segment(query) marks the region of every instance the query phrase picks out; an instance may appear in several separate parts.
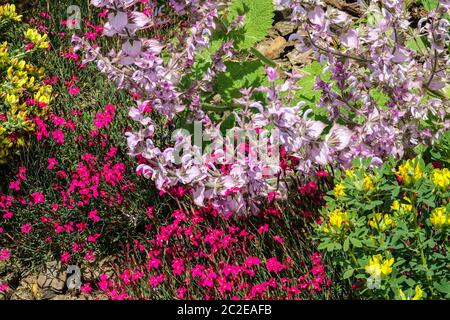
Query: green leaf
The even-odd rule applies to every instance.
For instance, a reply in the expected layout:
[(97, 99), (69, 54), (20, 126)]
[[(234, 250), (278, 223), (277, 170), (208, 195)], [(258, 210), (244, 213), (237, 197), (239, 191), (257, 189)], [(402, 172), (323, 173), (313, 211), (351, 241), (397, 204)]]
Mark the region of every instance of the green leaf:
[(413, 148), (413, 150), (416, 154), (417, 155), (421, 155), (427, 150), (427, 146), (423, 144), (419, 144)]
[(439, 0), (421, 0), (421, 2), (423, 6), (427, 11), (431, 11), (436, 8), (439, 2)]
[(354, 271), (354, 269), (353, 268), (349, 268), (351, 269), (346, 270), (343, 275), (343, 279), (347, 279), (353, 275)]
[(411, 49), (417, 53), (423, 53), (427, 52), (427, 48), (428, 44), (427, 39), (423, 36), (418, 36), (410, 39), (406, 42), (406, 46)]
[(368, 211), (373, 209), (378, 206), (383, 204), (383, 201), (377, 200), (371, 202), (370, 203), (365, 205), (364, 208), (364, 209)]
[(371, 89), (369, 93), (370, 93), (370, 95), (374, 100), (377, 104), (379, 106), (383, 108), (387, 107), (386, 106), (386, 104), (390, 99), (389, 97), (379, 90), (377, 89)]
[(343, 247), (344, 251), (348, 251), (349, 249), (349, 238), (346, 238), (344, 242)]
[(353, 238), (349, 238), (351, 243), (356, 247), (359, 248), (363, 247), (362, 246), (362, 244), (360, 240)]
[(416, 283), (415, 282), (413, 279), (407, 278), (405, 280), (406, 284), (407, 284), (409, 285), (407, 286), (414, 287)]
[(235, 41), (235, 45), (240, 49), (246, 49), (250, 48), (263, 39), (268, 33), (272, 26), (272, 22), (274, 15), (274, 8), (272, 0), (233, 0), (230, 8), (228, 21), (231, 22), (238, 16), (245, 16), (244, 21), (244, 25), (242, 29), (238, 30), (238, 34), (234, 35)]
[(435, 283), (434, 285), (435, 289), (442, 293), (446, 294), (446, 298), (448, 298), (450, 295), (450, 281), (442, 280), (441, 283)]
[(425, 199), (421, 199), (417, 202), (423, 203), (432, 208), (434, 208), (436, 205), (435, 198), (433, 197)]
[(263, 64), (259, 61), (230, 62), (225, 63), (227, 69), (225, 73), (220, 73), (215, 84), (215, 90), (221, 97), (224, 101), (231, 102), (233, 98), (241, 97), (240, 89), (250, 87), (257, 87), (267, 82), (265, 75)]
[(315, 90), (314, 87), (318, 76), (319, 77), (326, 82), (330, 81), (330, 72), (323, 72), (323, 66), (319, 62), (315, 61), (310, 64), (304, 67), (300, 72), (305, 75), (296, 83), (300, 89), (296, 91), (295, 101), (301, 101), (306, 102), (306, 106), (312, 109), (315, 116), (317, 120), (321, 120), (327, 122), (328, 112), (326, 108), (317, 107), (317, 103), (319, 102), (321, 95), (321, 90)]

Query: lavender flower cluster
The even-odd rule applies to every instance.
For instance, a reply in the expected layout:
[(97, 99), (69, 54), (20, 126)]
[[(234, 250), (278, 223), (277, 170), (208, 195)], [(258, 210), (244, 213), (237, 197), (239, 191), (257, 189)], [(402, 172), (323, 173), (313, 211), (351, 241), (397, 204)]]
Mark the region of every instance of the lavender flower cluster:
[[(156, 1), (118, 0), (90, 0), (94, 6), (109, 9), (104, 35), (120, 37), (121, 49), (102, 55), (101, 48), (91, 46), (84, 39), (74, 36), (73, 40), (85, 53), (85, 63), (96, 61), (98, 68), (120, 87), (128, 89), (140, 96), (135, 107), (130, 108), (129, 116), (139, 125), (139, 130), (126, 133), (131, 156), (139, 158), (138, 172), (154, 180), (159, 190), (167, 190), (180, 184), (189, 187), (195, 203), (200, 206), (208, 204), (215, 206), (225, 214), (257, 212), (269, 194), (285, 197), (289, 183), (280, 183), (280, 179), (288, 181), (292, 175), (308, 174), (319, 166), (330, 165), (347, 167), (355, 157), (370, 157), (376, 166), (389, 156), (402, 158), (420, 143), (430, 143), (450, 127), (448, 116), (450, 107), (447, 95), (450, 61), (448, 56), (449, 22), (445, 17), (450, 7), (450, 1), (443, 0), (412, 28), (409, 15), (403, 0), (385, 0), (371, 1), (361, 18), (327, 6), (321, 0), (274, 0), (274, 8), (288, 10), (299, 31), (290, 38), (300, 51), (313, 50), (316, 58), (330, 75), (330, 82), (318, 77), (314, 89), (321, 93), (317, 107), (327, 111), (328, 121), (319, 121), (303, 102), (295, 98), (301, 74), (295, 71), (285, 71), (272, 67), (266, 67), (267, 84), (241, 89), (241, 97), (233, 100), (234, 131), (254, 131), (272, 149), (276, 148), (285, 160), (274, 164), (263, 157), (242, 156), (231, 163), (225, 161), (228, 152), (248, 154), (249, 142), (233, 143), (235, 136), (222, 138), (220, 127), (204, 106), (201, 97), (206, 93), (214, 93), (212, 84), (226, 68), (225, 62), (237, 54), (232, 40), (224, 41), (212, 55), (210, 66), (202, 76), (185, 87), (180, 85), (184, 76), (191, 73), (199, 53), (210, 47), (213, 34), (232, 1), (184, 0), (170, 0), (167, 8), (149, 11), (141, 8), (157, 8)], [(205, 128), (205, 132), (214, 141), (226, 141), (204, 153), (201, 145), (191, 143), (191, 134), (178, 130), (174, 135), (174, 145), (161, 147), (156, 137), (161, 129), (148, 112), (149, 106), (171, 120), (184, 113), (190, 122), (199, 121)], [(183, 18), (188, 27), (180, 30), (176, 39), (161, 40), (144, 36), (144, 31), (165, 23), (167, 9)], [(227, 32), (241, 28), (246, 15), (225, 26)], [(411, 43), (429, 43), (429, 45), (412, 47)]]

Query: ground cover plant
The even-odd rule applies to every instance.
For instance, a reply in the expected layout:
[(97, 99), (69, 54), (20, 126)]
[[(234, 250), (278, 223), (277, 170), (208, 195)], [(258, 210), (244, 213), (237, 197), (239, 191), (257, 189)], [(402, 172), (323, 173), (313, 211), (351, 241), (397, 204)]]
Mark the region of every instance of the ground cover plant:
[[(347, 1), (344, 6), (333, 5), (333, 1), (309, 0), (150, 1), (94, 0), (87, 1), (11, 1), (0, 4), (0, 166), (2, 180), (0, 192), (0, 298), (11, 299), (442, 299), (450, 297), (448, 241), (450, 217), (449, 51), (450, 1)], [(298, 63), (288, 59), (294, 54), (306, 58)], [(67, 267), (81, 271), (67, 277)], [(270, 43), (268, 51), (259, 49), (264, 42)]]

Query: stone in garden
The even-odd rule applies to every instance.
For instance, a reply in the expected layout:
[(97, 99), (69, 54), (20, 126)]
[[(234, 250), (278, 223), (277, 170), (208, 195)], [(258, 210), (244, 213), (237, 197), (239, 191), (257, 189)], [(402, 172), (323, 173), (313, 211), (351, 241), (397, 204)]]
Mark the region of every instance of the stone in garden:
[(295, 32), (297, 29), (297, 24), (289, 21), (280, 21), (275, 24), (274, 27), (278, 32), (281, 36), (285, 37), (291, 34), (295, 33)]
[(29, 275), (24, 278), (20, 281), (19, 286), (14, 291), (14, 292), (11, 297), (11, 300), (34, 300), (38, 298), (39, 292), (36, 292), (37, 282), (37, 280), (35, 276)]
[(274, 39), (270, 39), (262, 42), (257, 46), (257, 50), (258, 50), (266, 57), (270, 59), (275, 59), (279, 58), (284, 49), (287, 42), (282, 36), (279, 36)]
[(291, 51), (286, 55), (292, 65), (305, 65), (311, 63), (313, 57), (312, 56), (312, 50), (309, 50), (305, 52), (301, 52), (294, 48), (292, 51)]
[(44, 289), (49, 289), (55, 292), (62, 292), (65, 286), (67, 276), (65, 268), (62, 267), (60, 262), (53, 261), (46, 264), (43, 272), (39, 275), (38, 280), (38, 284), (39, 288)]

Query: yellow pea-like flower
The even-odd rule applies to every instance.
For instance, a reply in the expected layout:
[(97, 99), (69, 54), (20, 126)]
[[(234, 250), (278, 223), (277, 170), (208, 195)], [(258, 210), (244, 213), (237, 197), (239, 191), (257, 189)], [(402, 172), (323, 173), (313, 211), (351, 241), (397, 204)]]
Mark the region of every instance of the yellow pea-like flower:
[(17, 95), (11, 94), (7, 94), (5, 100), (11, 107), (16, 106), (19, 102), (19, 97)]
[(441, 229), (445, 227), (447, 223), (446, 207), (439, 207), (434, 209), (430, 217), (430, 221), (434, 228), (439, 229)]
[(367, 190), (372, 190), (374, 187), (374, 182), (372, 178), (372, 177), (366, 175), (364, 178), (364, 188)]
[(331, 225), (340, 229), (341, 228), (343, 224), (347, 224), (349, 221), (348, 214), (340, 209), (336, 209), (330, 214), (329, 221)]
[(335, 197), (341, 197), (346, 195), (344, 189), (345, 191), (345, 188), (343, 184), (341, 183), (337, 184), (336, 185), (334, 188), (334, 193)]
[(47, 49), (49, 45), (48, 38), (47, 34), (41, 35), (36, 29), (30, 28), (25, 32), (25, 37), (29, 40), (37, 47), (41, 49)]
[(398, 171), (397, 169), (396, 173), (401, 179), (405, 185), (413, 184), (414, 183), (419, 180), (423, 177), (423, 172), (416, 158), (411, 160), (408, 160), (399, 166)]
[(372, 276), (379, 277), (385, 277), (387, 276), (393, 271), (392, 266), (395, 262), (394, 258), (383, 260), (383, 258), (380, 253), (371, 257), (368, 262), (365, 266), (365, 271)]
[(22, 16), (17, 14), (15, 5), (13, 4), (7, 4), (3, 6), (0, 6), (0, 21), (3, 20), (9, 19), (15, 21), (21, 21)]
[(432, 171), (430, 179), (437, 188), (442, 190), (443, 191), (447, 190), (450, 186), (450, 170), (446, 168), (442, 169), (437, 168)]
[[(42, 85), (41, 82), (45, 74), (45, 69), (34, 65), (26, 60), (24, 53), (16, 50), (11, 50), (7, 41), (0, 42), (0, 68), (2, 72), (0, 78), (0, 98), (7, 109), (2, 112), (7, 114), (0, 123), (0, 163), (6, 163), (10, 155), (17, 153), (16, 147), (24, 147), (28, 142), (27, 137), (29, 133), (35, 131), (35, 125), (31, 119), (38, 115), (43, 116), (47, 112), (47, 108), (29, 107), (26, 102), (31, 96), (37, 102), (49, 105), (52, 99), (52, 87), (48, 85)], [(39, 33), (36, 29), (28, 28), (24, 34), (25, 38), (33, 44), (34, 48), (48, 48), (49, 44), (48, 35)], [(6, 19), (19, 21), (20, 17), (15, 11), (15, 5), (4, 5), (0, 7), (0, 23)]]
[(386, 214), (376, 213), (372, 219), (368, 222), (370, 226), (371, 227), (378, 230), (383, 232), (384, 231), (390, 228), (392, 228), (396, 226), (396, 225), (395, 221), (391, 218), (389, 214)]

